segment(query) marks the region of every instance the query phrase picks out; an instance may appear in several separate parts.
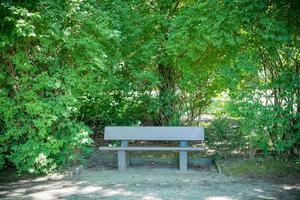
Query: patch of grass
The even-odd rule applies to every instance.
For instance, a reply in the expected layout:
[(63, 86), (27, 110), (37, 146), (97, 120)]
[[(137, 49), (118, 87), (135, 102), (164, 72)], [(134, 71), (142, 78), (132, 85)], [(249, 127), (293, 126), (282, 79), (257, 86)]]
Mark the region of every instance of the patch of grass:
[(285, 176), (288, 175), (295, 175), (300, 173), (300, 162), (294, 161), (286, 161), (279, 159), (267, 159), (257, 158), (259, 159), (245, 160), (233, 160), (221, 162), (221, 167), (226, 174), (233, 175), (251, 175), (249, 176), (256, 175), (264, 175), (273, 174)]

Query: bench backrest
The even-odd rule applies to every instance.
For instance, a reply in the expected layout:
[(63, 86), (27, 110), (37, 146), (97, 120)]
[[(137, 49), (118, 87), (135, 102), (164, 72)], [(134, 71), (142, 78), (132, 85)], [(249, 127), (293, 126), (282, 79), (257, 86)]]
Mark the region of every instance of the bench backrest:
[(158, 141), (187, 141), (204, 140), (204, 127), (157, 127), (153, 126), (149, 127), (136, 127), (116, 126), (108, 126), (110, 127), (105, 127), (105, 131), (104, 140), (135, 140)]

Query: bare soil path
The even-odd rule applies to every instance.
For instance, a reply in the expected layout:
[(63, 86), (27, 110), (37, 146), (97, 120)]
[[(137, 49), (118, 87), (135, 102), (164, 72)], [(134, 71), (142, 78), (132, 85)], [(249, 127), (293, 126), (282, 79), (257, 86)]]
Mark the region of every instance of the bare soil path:
[(83, 170), (81, 175), (72, 176), (54, 175), (28, 180), (22, 180), (14, 182), (0, 184), (0, 199), (107, 199), (111, 200), (124, 199), (158, 200), (163, 199), (175, 200), (188, 199), (218, 200), (253, 199), (300, 199), (300, 180), (292, 183), (266, 181), (256, 178), (244, 178), (217, 174), (214, 170), (190, 170), (184, 174), (173, 168), (153, 168), (144, 166), (142, 167), (132, 167), (123, 172), (112, 169)]

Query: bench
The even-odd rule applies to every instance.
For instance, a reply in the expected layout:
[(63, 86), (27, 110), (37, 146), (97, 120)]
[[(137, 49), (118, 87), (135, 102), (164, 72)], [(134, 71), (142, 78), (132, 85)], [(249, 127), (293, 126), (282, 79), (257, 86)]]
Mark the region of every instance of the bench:
[[(121, 141), (121, 147), (100, 147), (99, 150), (102, 151), (118, 151), (118, 170), (126, 170), (128, 163), (127, 152), (132, 151), (166, 151), (179, 152), (179, 161), (180, 171), (187, 171), (187, 161), (188, 157), (187, 152), (192, 151), (202, 151), (206, 148), (194, 147), (188, 147), (188, 141), (204, 141), (204, 128), (200, 127), (137, 127), (115, 126), (110, 126), (105, 128), (104, 137), (105, 140), (117, 140)], [(179, 141), (180, 146), (174, 147), (156, 147), (148, 147), (128, 146), (128, 140), (141, 141)]]

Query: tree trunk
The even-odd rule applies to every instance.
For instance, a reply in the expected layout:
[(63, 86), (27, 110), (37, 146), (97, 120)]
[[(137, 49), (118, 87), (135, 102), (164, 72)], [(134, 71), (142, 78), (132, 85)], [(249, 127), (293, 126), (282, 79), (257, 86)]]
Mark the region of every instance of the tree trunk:
[(170, 125), (171, 122), (174, 117), (176, 104), (175, 101), (175, 71), (174, 67), (170, 66), (165, 66), (160, 64), (159, 66), (158, 64), (158, 69), (160, 74), (161, 82), (159, 89), (159, 98), (160, 104), (158, 125)]

